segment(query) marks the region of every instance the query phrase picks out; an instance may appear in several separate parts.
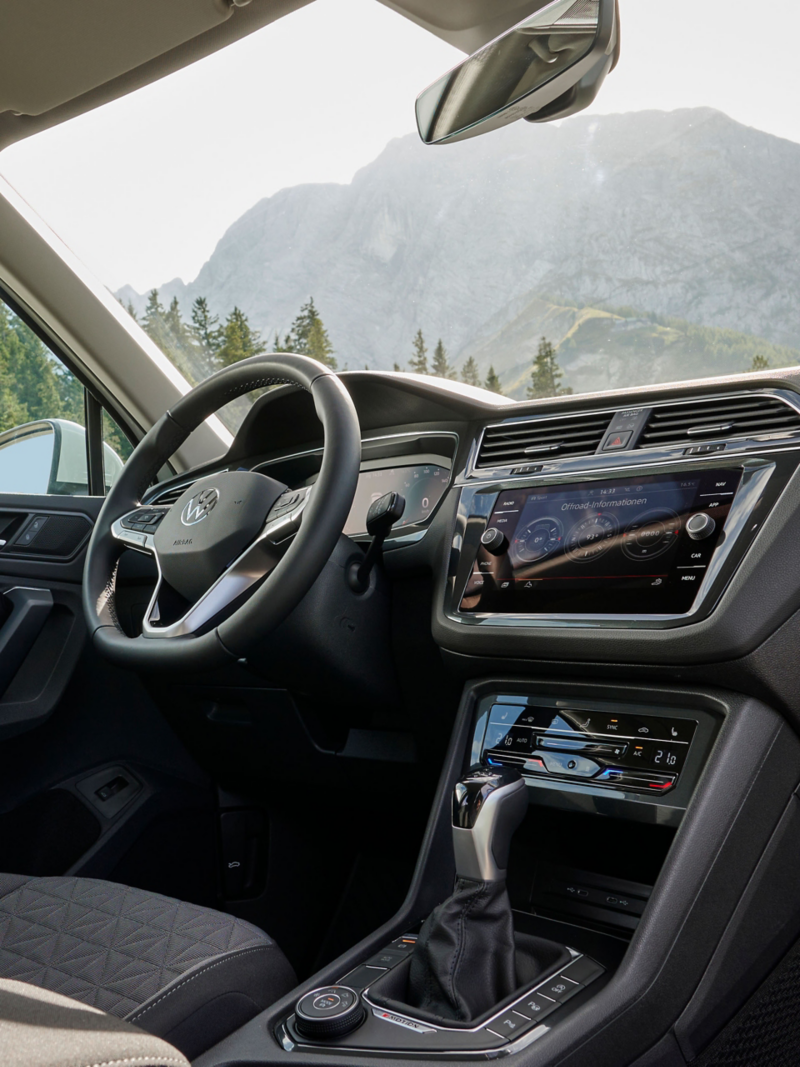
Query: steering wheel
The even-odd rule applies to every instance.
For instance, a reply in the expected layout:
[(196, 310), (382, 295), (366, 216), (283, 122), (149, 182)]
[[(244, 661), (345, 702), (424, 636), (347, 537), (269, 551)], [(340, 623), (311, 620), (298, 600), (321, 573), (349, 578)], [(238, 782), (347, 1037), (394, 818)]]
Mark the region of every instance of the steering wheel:
[[(243, 657), (281, 623), (310, 589), (330, 557), (346, 521), (356, 489), (361, 454), (360, 427), (352, 400), (336, 375), (317, 361), (303, 356), (270, 354), (246, 359), (212, 375), (186, 395), (156, 423), (136, 447), (108, 495), (98, 517), (87, 552), (83, 586), (84, 615), (95, 646), (105, 657), (130, 668), (213, 668)], [(294, 491), (264, 474), (238, 470), (226, 471), (196, 480), (171, 506), (143, 506), (140, 501), (161, 467), (196, 427), (225, 404), (250, 390), (276, 384), (291, 384), (309, 390), (323, 428), (324, 444), (320, 474), (313, 486)], [(159, 579), (144, 617), (141, 636), (129, 637), (120, 627), (115, 610), (115, 581), (119, 557), (126, 547), (150, 554), (156, 561)]]

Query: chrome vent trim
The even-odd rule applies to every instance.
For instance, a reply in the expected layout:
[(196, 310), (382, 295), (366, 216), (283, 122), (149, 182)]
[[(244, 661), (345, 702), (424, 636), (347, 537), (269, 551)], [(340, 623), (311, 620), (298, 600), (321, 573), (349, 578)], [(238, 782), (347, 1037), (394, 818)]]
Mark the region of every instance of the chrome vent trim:
[(690, 445), (700, 443), (713, 437), (729, 440), (770, 435), (786, 436), (800, 431), (800, 413), (791, 405), (780, 397), (763, 393), (752, 393), (727, 396), (706, 397), (695, 400), (654, 406), (640, 437), (637, 448), (662, 448), (683, 444)]
[(547, 417), (487, 426), (481, 441), (476, 465), (477, 469), (498, 468), (534, 462), (539, 458), (558, 459), (595, 454), (615, 412), (607, 411), (597, 413)]

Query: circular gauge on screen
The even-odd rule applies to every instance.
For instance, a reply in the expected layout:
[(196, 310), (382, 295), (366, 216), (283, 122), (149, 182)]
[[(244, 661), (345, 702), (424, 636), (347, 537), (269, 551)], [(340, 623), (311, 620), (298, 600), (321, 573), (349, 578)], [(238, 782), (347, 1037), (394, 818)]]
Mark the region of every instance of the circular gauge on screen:
[(622, 536), (622, 549), (628, 557), (637, 561), (656, 557), (667, 551), (678, 539), (681, 529), (681, 522), (677, 514), (669, 509), (661, 508), (648, 511), (638, 516), (628, 526)]
[(533, 563), (548, 557), (563, 544), (563, 525), (559, 519), (550, 517), (543, 517), (529, 523), (514, 535), (512, 543), (512, 550), (515, 557), (520, 561), (526, 563)]
[(569, 531), (566, 541), (566, 551), (570, 558), (577, 562), (589, 562), (600, 557), (611, 548), (618, 530), (617, 519), (610, 514), (598, 513), (586, 517)]
[(390, 491), (398, 492), (406, 501), (402, 518), (395, 525), (395, 529), (425, 522), (436, 508), (445, 492), (450, 481), (450, 470), (447, 466), (433, 463), (364, 470), (360, 474), (352, 507), (343, 531), (350, 536), (363, 533), (366, 529), (366, 515), (371, 504)]
[(398, 485), (398, 491), (405, 497), (406, 505), (404, 513), (399, 525), (417, 524), (425, 521), (438, 504), (448, 484), (450, 473), (448, 469), (434, 464), (427, 464), (395, 469)]

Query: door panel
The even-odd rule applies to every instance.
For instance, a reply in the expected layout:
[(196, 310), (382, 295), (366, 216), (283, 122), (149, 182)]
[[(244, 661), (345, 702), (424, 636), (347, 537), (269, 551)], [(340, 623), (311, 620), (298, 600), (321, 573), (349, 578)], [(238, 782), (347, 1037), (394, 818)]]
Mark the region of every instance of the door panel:
[(75, 668), (85, 640), (85, 630), (81, 614), (80, 587), (86, 545), (103, 498), (0, 494), (0, 541), (0, 585), (3, 613), (0, 629), (0, 740), (39, 725), (53, 713)]

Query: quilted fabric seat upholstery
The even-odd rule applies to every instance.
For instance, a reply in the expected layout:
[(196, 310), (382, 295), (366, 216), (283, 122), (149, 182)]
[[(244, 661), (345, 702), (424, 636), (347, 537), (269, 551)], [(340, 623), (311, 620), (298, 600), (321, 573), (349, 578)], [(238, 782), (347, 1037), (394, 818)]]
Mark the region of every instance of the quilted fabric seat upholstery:
[(0, 875), (0, 977), (32, 984), (72, 998), (132, 1022), (151, 1033), (168, 1039), (191, 1059), (294, 987), (294, 972), (275, 943), (259, 928), (228, 915), (115, 883), (83, 878)]

